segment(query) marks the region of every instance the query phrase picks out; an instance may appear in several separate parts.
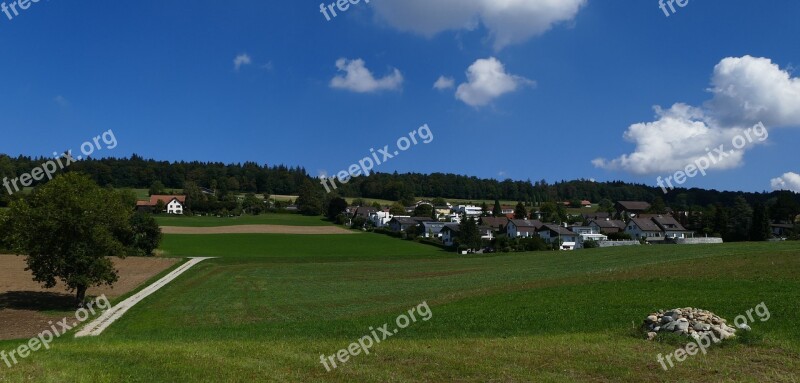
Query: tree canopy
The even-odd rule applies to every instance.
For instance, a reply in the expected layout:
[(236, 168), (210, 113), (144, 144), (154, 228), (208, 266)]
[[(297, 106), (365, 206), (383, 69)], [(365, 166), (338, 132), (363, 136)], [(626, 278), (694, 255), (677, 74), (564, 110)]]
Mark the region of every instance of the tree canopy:
[[(51, 289), (60, 281), (76, 294), (77, 305), (82, 305), (88, 288), (105, 284), (111, 285), (119, 279), (110, 257), (118, 257), (150, 251), (156, 247), (158, 240), (145, 239), (153, 230), (152, 223), (145, 218), (139, 217), (132, 224), (133, 208), (125, 195), (111, 189), (101, 188), (86, 175), (70, 172), (59, 176), (34, 190), (29, 196), (15, 201), (11, 204), (7, 218), (7, 242), (16, 254), (26, 255), (27, 270), (33, 272), (34, 280)], [(140, 234), (135, 230), (144, 230)]]

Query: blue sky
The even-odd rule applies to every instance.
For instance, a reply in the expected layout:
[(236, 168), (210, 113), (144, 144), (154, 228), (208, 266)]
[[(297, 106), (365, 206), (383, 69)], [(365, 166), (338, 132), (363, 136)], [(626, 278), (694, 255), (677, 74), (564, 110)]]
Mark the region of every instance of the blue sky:
[[(487, 178), (554, 181), (575, 179), (622, 180), (655, 185), (656, 176), (667, 177), (705, 153), (702, 147), (716, 147), (760, 120), (769, 130), (768, 140), (754, 143), (683, 186), (753, 191), (800, 187), (796, 151), (800, 130), (800, 82), (797, 77), (800, 2), (790, 0), (713, 2), (693, 0), (667, 18), (656, 0), (568, 0), (546, 7), (538, 0), (498, 2), (487, 0), (375, 0), (359, 3), (327, 22), (315, 1), (96, 1), (40, 0), (11, 20), (0, 12), (0, 32), (2, 87), (0, 94), (1, 153), (39, 156), (77, 147), (86, 140), (112, 128), (119, 144), (115, 149), (96, 154), (126, 157), (133, 153), (162, 160), (243, 161), (304, 166), (312, 175), (337, 172), (426, 123), (434, 134), (434, 142), (408, 150), (377, 169), (383, 172), (447, 172)], [(433, 89), (438, 78), (452, 79), (452, 87)], [(349, 69), (352, 78), (334, 82)], [(654, 105), (664, 109), (657, 117)]]

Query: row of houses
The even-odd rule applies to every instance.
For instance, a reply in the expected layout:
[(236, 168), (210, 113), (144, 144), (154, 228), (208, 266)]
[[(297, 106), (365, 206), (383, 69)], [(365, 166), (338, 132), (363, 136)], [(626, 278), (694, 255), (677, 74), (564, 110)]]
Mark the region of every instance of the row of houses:
[[(506, 235), (509, 239), (540, 238), (550, 244), (559, 243), (564, 250), (580, 248), (588, 241), (607, 241), (610, 234), (619, 233), (628, 233), (633, 239), (651, 242), (693, 237), (693, 232), (687, 230), (673, 217), (666, 215), (655, 215), (641, 214), (626, 221), (596, 218), (589, 221), (588, 225), (562, 225), (527, 219), (510, 219), (506, 217), (480, 217), (478, 223), (482, 239), (492, 240), (498, 235)], [(453, 246), (458, 236), (460, 224), (451, 222), (441, 222), (428, 217), (392, 217), (382, 226), (396, 232), (404, 232), (417, 227), (417, 233), (426, 238), (439, 238), (446, 246)], [(373, 220), (383, 220), (388, 218), (381, 212), (373, 212), (369, 218)]]

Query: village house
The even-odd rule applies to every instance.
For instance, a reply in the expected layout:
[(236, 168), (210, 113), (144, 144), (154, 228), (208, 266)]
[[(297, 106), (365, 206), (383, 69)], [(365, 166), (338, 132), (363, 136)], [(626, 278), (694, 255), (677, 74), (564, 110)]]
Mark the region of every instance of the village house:
[(477, 206), (471, 205), (458, 205), (453, 211), (457, 213), (463, 215), (467, 217), (476, 217), (476, 218), (481, 216), (483, 212), (482, 208)]
[(663, 235), (665, 238), (678, 239), (693, 237), (693, 232), (686, 229), (673, 217), (668, 215), (666, 216), (659, 216), (651, 218), (661, 230)]
[(518, 238), (530, 238), (536, 236), (539, 229), (544, 225), (541, 221), (533, 220), (514, 219), (510, 220), (506, 228), (506, 232), (509, 238), (513, 239)]
[(608, 240), (608, 237), (600, 232), (598, 228), (590, 226), (583, 226), (576, 225), (567, 227), (570, 231), (578, 235), (578, 247), (583, 247), (583, 243), (589, 241), (604, 241)]
[(788, 224), (770, 224), (771, 231), (774, 236), (778, 238), (787, 238), (792, 233), (794, 229), (794, 225)]
[[(445, 223), (441, 231), (441, 240), (445, 246), (454, 246), (458, 238), (460, 231), (460, 224), (450, 223)], [(481, 239), (484, 240), (490, 241), (495, 238), (491, 228), (487, 226), (479, 226), (478, 228)]]
[(666, 239), (679, 239), (693, 237), (693, 232), (687, 230), (676, 220), (670, 216), (659, 216), (632, 218), (628, 223), (625, 232), (635, 239), (644, 239), (648, 241), (662, 241)]
[(381, 228), (387, 226), (389, 221), (395, 217), (388, 211), (390, 210), (386, 209), (381, 211), (376, 211), (370, 214), (369, 221), (376, 227)]
[(420, 231), (421, 235), (425, 238), (441, 238), (441, 232), (444, 227), (446, 223), (442, 222), (434, 221), (424, 222), (420, 223)]
[(664, 239), (661, 230), (652, 219), (646, 218), (631, 218), (628, 223), (625, 232), (633, 238), (638, 240), (645, 239), (648, 241), (660, 241)]
[(630, 216), (635, 216), (647, 212), (652, 207), (649, 203), (641, 201), (619, 201), (615, 203), (615, 208), (621, 217), (627, 214)]
[(626, 223), (620, 220), (600, 219), (596, 219), (589, 222), (589, 226), (597, 230), (599, 233), (609, 235), (607, 234), (612, 234), (626, 231)]
[(387, 223), (391, 231), (398, 232), (405, 232), (410, 228), (419, 225), (424, 222), (430, 222), (435, 220), (429, 217), (398, 217), (396, 216)]
[(454, 246), (460, 230), (460, 224), (452, 223), (446, 223), (441, 231), (441, 237), (442, 241), (445, 246)]
[(489, 227), (495, 232), (504, 232), (506, 227), (510, 220), (506, 217), (481, 217), (478, 224)]
[(186, 199), (186, 195), (152, 195), (148, 201), (137, 201), (137, 210), (142, 211), (153, 211), (161, 201), (164, 207), (164, 210), (156, 213), (166, 212), (167, 214), (182, 215), (184, 214)]
[(578, 241), (578, 235), (575, 233), (562, 226), (554, 224), (544, 224), (538, 232), (539, 237), (549, 244), (558, 243), (560, 244), (562, 250), (574, 250)]

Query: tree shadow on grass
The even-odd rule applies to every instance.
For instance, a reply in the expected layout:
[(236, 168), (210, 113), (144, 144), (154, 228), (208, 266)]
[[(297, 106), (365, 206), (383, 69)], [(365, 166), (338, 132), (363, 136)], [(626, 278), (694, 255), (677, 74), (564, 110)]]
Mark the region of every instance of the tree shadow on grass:
[(40, 311), (68, 311), (75, 309), (75, 296), (62, 293), (23, 291), (12, 291), (0, 294), (0, 310), (5, 309), (21, 310)]

